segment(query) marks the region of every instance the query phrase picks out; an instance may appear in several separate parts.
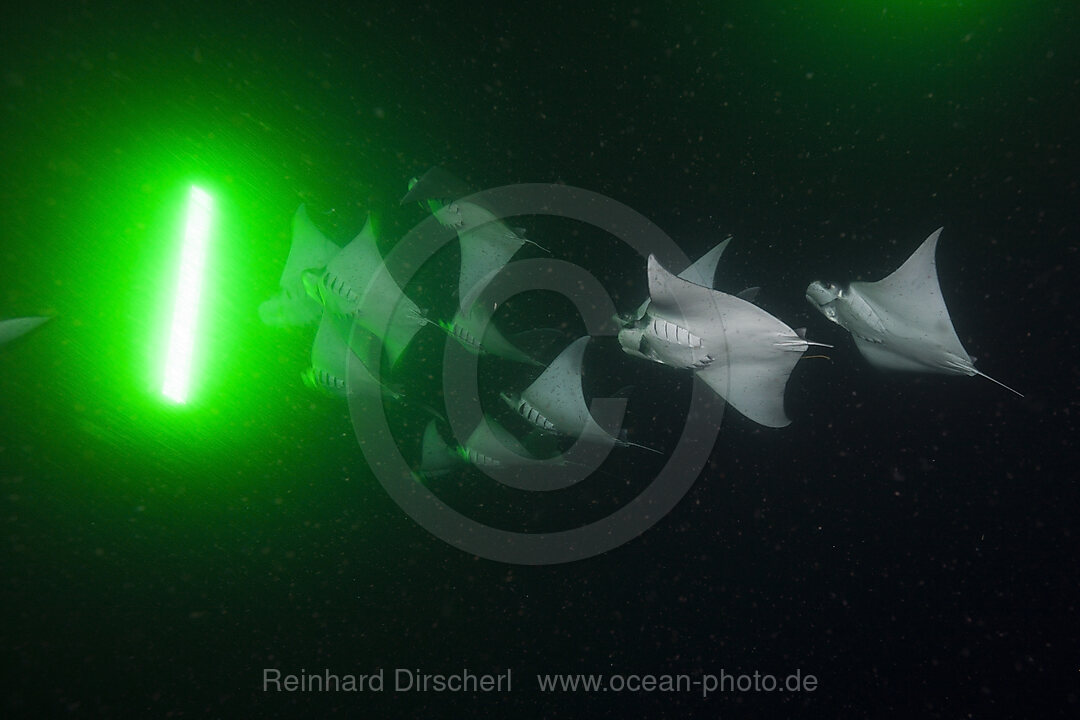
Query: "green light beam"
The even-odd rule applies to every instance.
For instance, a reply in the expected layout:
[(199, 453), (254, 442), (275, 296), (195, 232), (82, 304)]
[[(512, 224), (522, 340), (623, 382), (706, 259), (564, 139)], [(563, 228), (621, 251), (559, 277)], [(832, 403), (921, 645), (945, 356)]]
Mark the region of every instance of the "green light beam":
[(209, 194), (193, 185), (190, 191), (173, 317), (168, 347), (162, 392), (165, 397), (178, 404), (186, 403), (188, 396), (200, 295), (211, 227), (212, 199)]

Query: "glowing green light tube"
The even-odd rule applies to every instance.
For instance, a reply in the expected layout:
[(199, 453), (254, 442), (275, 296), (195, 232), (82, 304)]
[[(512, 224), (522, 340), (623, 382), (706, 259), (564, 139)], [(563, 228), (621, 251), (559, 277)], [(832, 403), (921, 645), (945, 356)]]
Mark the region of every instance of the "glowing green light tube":
[(167, 354), (162, 392), (165, 397), (179, 404), (185, 403), (188, 397), (196, 328), (203, 275), (211, 227), (212, 199), (203, 189), (193, 186), (190, 191), (179, 274)]

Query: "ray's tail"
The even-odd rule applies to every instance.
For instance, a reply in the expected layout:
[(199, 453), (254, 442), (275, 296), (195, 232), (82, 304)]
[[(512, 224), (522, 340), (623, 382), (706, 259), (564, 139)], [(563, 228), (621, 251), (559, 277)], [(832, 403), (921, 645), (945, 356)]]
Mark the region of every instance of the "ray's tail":
[(624, 447), (632, 447), (644, 450), (660, 455), (664, 455), (663, 451), (641, 444), (626, 440), (621, 440), (618, 444)]
[(1022, 398), (1026, 397), (1023, 394), (1011, 387), (976, 369), (974, 371), (975, 375), (982, 377), (992, 382)]

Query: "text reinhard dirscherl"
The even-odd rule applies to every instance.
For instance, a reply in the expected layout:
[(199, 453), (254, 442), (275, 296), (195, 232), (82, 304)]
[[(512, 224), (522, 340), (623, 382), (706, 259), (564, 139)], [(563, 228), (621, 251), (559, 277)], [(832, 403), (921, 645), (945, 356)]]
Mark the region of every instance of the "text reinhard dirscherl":
[(395, 692), (512, 692), (512, 671), (508, 669), (501, 673), (478, 674), (466, 669), (452, 673), (425, 673), (417, 669), (397, 668), (390, 673), (380, 668), (368, 674), (338, 674), (327, 669), (320, 672), (311, 672), (301, 669), (298, 673), (286, 674), (275, 668), (263, 668), (262, 691), (289, 692), (364, 692), (379, 693), (388, 690)]
[[(540, 674), (535, 676), (536, 685), (532, 689), (545, 693), (625, 692), (630, 693), (673, 692), (678, 693), (695, 692), (705, 696), (715, 693), (738, 692), (814, 692), (819, 684), (815, 675), (798, 670), (785, 676), (757, 672), (734, 674), (721, 669), (718, 673), (684, 674), (654, 673), (570, 674)], [(298, 672), (284, 673), (278, 668), (263, 668), (261, 689), (265, 692), (342, 692), (375, 693), (389, 692), (481, 693), (514, 691), (512, 670), (508, 668), (502, 672), (476, 673), (467, 669), (448, 673), (428, 673), (413, 668), (378, 669), (366, 674), (339, 674), (327, 669), (312, 672), (302, 668)]]

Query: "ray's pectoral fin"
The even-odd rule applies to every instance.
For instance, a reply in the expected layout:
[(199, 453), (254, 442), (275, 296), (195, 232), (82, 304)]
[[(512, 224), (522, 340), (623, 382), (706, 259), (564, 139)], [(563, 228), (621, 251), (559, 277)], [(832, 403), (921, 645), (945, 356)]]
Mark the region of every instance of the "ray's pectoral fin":
[(936, 266), (936, 249), (942, 227), (929, 236), (901, 267), (884, 279), (875, 283), (852, 283), (851, 288), (875, 309), (886, 330), (881, 349), (875, 348), (875, 344), (857, 336), (856, 343), (862, 353), (872, 364), (885, 369), (925, 371), (983, 377), (1022, 397), (1021, 393), (976, 369), (973, 361), (957, 336), (941, 291)]
[(687, 281), (705, 287), (714, 288), (714, 280), (718, 263), (730, 242), (732, 238), (729, 236), (702, 256), (677, 276)]
[(913, 254), (894, 272), (882, 280), (875, 282), (852, 282), (849, 291), (863, 300), (876, 315), (886, 336), (886, 342), (932, 342), (943, 350), (963, 358), (971, 360), (956, 334), (939, 285), (935, 256), (938, 240), (943, 228), (939, 228), (927, 238)]
[(899, 354), (879, 343), (873, 342), (861, 337), (852, 335), (857, 348), (866, 360), (873, 366), (883, 370), (910, 372), (925, 372), (929, 369), (922, 363)]
[(32, 331), (41, 326), (52, 318), (45, 316), (38, 316), (34, 317), (26, 317), (16, 318), (0, 321), (0, 345), (7, 343)]

